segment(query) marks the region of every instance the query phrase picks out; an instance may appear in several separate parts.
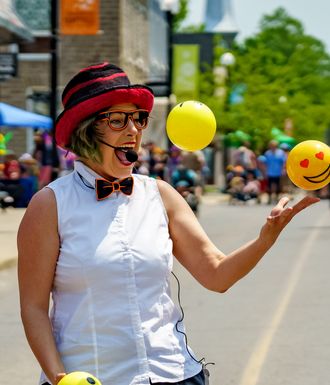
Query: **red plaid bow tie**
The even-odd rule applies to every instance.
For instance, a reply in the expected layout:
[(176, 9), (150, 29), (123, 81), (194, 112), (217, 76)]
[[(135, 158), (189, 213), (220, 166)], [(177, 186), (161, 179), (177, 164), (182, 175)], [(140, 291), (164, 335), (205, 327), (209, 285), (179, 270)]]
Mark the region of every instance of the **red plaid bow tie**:
[(126, 195), (131, 195), (131, 194), (133, 190), (133, 177), (128, 177), (123, 179), (114, 181), (109, 181), (105, 179), (95, 179), (95, 188), (96, 192), (97, 200), (103, 200), (110, 196), (113, 192), (118, 191), (120, 191)]

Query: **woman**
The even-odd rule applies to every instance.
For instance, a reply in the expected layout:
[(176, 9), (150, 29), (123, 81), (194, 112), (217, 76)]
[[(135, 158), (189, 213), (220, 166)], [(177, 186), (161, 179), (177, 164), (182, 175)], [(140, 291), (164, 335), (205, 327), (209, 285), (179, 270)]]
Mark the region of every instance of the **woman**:
[[(125, 73), (114, 65), (105, 63), (84, 68), (68, 83), (63, 93), (64, 109), (56, 123), (56, 141), (62, 147), (72, 151), (78, 156), (74, 172), (51, 183), (34, 196), (21, 223), (18, 235), (19, 263), (18, 267), (22, 318), (28, 341), (43, 370), (40, 383), (57, 384), (64, 374), (73, 371), (87, 371), (99, 378), (103, 385), (163, 384), (204, 385), (203, 367), (186, 345), (179, 313), (170, 297), (169, 283), (173, 254), (202, 285), (213, 291), (224, 292), (251, 270), (274, 243), (281, 231), (294, 215), (318, 200), (308, 196), (291, 208), (285, 208), (288, 200), (284, 197), (272, 211), (256, 239), (227, 255), (218, 250), (204, 232), (184, 199), (166, 182), (139, 175), (132, 175), (134, 163), (153, 103), (153, 92), (145, 86), (131, 85)], [(52, 312), (48, 315), (50, 293), (53, 299)]]

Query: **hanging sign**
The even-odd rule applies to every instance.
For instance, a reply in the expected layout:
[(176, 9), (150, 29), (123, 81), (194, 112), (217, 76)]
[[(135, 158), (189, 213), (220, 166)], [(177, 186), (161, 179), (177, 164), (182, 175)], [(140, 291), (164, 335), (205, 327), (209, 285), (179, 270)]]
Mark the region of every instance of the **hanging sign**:
[(99, 20), (99, 0), (60, 0), (60, 33), (67, 35), (94, 35), (98, 33), (100, 25)]
[(180, 101), (193, 99), (197, 100), (199, 93), (199, 59), (200, 49), (199, 45), (189, 44), (187, 45), (175, 44), (173, 48), (173, 62), (172, 87), (173, 93), (177, 96), (177, 100)]
[(0, 53), (0, 80), (3, 80), (11, 78), (16, 76), (17, 74), (17, 54), (15, 53)]

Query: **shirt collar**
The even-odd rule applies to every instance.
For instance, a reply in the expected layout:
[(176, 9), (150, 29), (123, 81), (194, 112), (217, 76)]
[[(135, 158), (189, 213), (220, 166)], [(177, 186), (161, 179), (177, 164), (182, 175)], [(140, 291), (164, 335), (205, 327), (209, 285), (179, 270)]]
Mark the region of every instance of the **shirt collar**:
[[(95, 188), (95, 179), (105, 179), (105, 178), (101, 176), (83, 163), (83, 162), (79, 160), (75, 160), (74, 163), (74, 169), (84, 180), (90, 187)], [(112, 180), (119, 180), (119, 178), (115, 178)]]
[(103, 178), (102, 177), (82, 162), (78, 160), (74, 161), (74, 170), (82, 177), (83, 177), (87, 184), (88, 183), (91, 186), (89, 187), (95, 188), (95, 179), (99, 178)]

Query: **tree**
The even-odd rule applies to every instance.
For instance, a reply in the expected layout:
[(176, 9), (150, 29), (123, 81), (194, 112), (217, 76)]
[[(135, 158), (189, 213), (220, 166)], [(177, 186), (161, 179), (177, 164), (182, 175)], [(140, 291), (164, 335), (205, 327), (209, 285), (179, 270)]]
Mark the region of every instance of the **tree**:
[(182, 22), (185, 20), (188, 14), (188, 10), (189, 0), (180, 0), (179, 5), (179, 9), (177, 13), (175, 15), (174, 13), (172, 24), (172, 30), (174, 33), (179, 31), (181, 27)]
[(185, 20), (187, 18), (189, 6), (189, 0), (180, 0), (179, 5), (179, 9), (178, 13), (174, 15), (173, 20), (172, 27), (172, 31), (175, 33), (195, 33), (204, 32), (205, 30), (205, 25), (203, 24), (183, 26), (182, 24)]
[[(231, 72), (229, 87), (244, 85), (244, 93), (242, 103), (230, 105), (229, 111), (222, 110), (217, 117), (220, 128), (226, 133), (239, 129), (249, 134), (254, 138), (256, 146), (261, 148), (271, 137), (271, 128), (275, 126), (283, 129), (284, 119), (291, 118), (294, 124), (294, 136), (299, 140), (313, 139), (324, 140), (325, 131), (330, 125), (330, 56), (326, 53), (324, 45), (321, 41), (304, 33), (304, 29), (300, 21), (293, 18), (282, 8), (278, 8), (273, 14), (264, 16), (260, 23), (260, 32), (246, 40), (241, 44), (233, 47), (233, 52), (236, 58), (236, 66)], [(208, 100), (210, 95), (205, 90), (200, 99)]]

